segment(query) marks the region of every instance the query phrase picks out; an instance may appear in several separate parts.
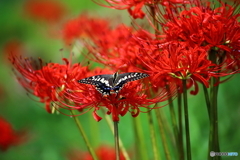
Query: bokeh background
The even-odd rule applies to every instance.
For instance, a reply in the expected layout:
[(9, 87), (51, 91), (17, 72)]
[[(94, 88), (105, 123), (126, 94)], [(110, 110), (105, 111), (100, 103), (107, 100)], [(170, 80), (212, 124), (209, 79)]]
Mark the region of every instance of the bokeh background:
[[(14, 46), (23, 47), (27, 55), (34, 57), (41, 57), (47, 61), (60, 62), (63, 56), (69, 57), (71, 50), (58, 35), (62, 24), (69, 19), (77, 17), (80, 13), (87, 12), (94, 16), (109, 17), (111, 15), (122, 17), (122, 21), (129, 22), (130, 19), (126, 11), (114, 11), (110, 9), (101, 7), (89, 0), (59, 0), (64, 7), (64, 12), (63, 17), (59, 22), (46, 21), (35, 18), (27, 12), (26, 5), (28, 1), (20, 0), (0, 0), (0, 88), (0, 115), (10, 122), (15, 130), (23, 130), (27, 132), (28, 136), (27, 140), (23, 143), (17, 146), (13, 146), (4, 151), (0, 151), (0, 160), (67, 160), (68, 155), (74, 150), (83, 151), (88, 151), (79, 132), (72, 118), (61, 114), (48, 114), (44, 109), (44, 104), (32, 100), (18, 83), (12, 71), (12, 67), (7, 59), (7, 54), (6, 50), (7, 46)], [(239, 85), (240, 79), (240, 75), (235, 75), (228, 81), (220, 85), (219, 92), (219, 135), (221, 151), (226, 152), (238, 152), (240, 155), (240, 131), (239, 127), (240, 117), (240, 89)], [(192, 150), (192, 156), (194, 160), (207, 159), (207, 154), (209, 125), (207, 111), (202, 90), (196, 96), (189, 95), (189, 104), (190, 130)], [(91, 111), (86, 114), (79, 116), (88, 137), (95, 148), (105, 144), (114, 147), (114, 141), (113, 136), (104, 118), (99, 122), (94, 121)], [(119, 124), (120, 136), (125, 146), (130, 154), (134, 155), (134, 146), (140, 144), (134, 135), (133, 118), (129, 115), (122, 117)], [(148, 122), (145, 114), (141, 114), (138, 118), (143, 129), (144, 136), (143, 140), (146, 146), (146, 150), (151, 158), (153, 157), (152, 152)], [(165, 132), (169, 142), (170, 142), (173, 136), (171, 125), (170, 115), (168, 106), (161, 109), (164, 117), (164, 122), (168, 128)], [(173, 158), (176, 154), (172, 145), (170, 150)], [(221, 157), (224, 159), (239, 159), (239, 157)], [(164, 160), (163, 149), (159, 151)], [(157, 135), (159, 131), (156, 124), (155, 129), (156, 127)], [(163, 148), (161, 143), (159, 143), (159, 148)]]

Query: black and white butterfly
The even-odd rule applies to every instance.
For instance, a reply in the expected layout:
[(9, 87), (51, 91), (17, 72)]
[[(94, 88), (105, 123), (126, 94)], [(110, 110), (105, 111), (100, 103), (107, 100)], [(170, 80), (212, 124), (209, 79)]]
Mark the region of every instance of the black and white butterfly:
[(143, 73), (131, 72), (127, 73), (119, 74), (117, 72), (113, 74), (106, 74), (89, 77), (79, 80), (77, 81), (80, 83), (94, 85), (96, 88), (103, 96), (113, 94), (115, 93), (116, 94), (121, 90), (126, 83), (144, 78), (150, 76), (147, 74)]

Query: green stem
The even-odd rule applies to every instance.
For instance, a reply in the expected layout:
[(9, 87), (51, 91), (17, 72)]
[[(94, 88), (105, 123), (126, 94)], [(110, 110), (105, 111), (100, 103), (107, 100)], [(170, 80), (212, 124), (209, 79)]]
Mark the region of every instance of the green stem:
[(183, 138), (182, 119), (182, 94), (180, 93), (178, 93), (178, 124), (179, 130), (178, 134), (179, 146), (180, 155), (179, 156), (181, 160), (185, 159), (184, 158), (184, 151)]
[(166, 88), (169, 94), (168, 101), (170, 112), (172, 124), (173, 132), (174, 132), (175, 144), (177, 147), (178, 155), (179, 159), (181, 159), (180, 157), (181, 153), (181, 149), (180, 149), (178, 136), (179, 134), (177, 125), (176, 114), (175, 114), (173, 102), (170, 89), (168, 85), (166, 85)]
[[(209, 144), (209, 152), (213, 151), (216, 152), (220, 152), (219, 142), (218, 129), (218, 116), (217, 101), (217, 97), (219, 85), (216, 86), (217, 83), (218, 85), (219, 79), (219, 78), (212, 77), (210, 83), (211, 81), (210, 88), (210, 105), (211, 103), (210, 110), (210, 125)], [(224, 55), (218, 59), (217, 57), (218, 53), (219, 52), (215, 49), (217, 48), (212, 48), (209, 52), (209, 59), (215, 64), (221, 64), (224, 58), (223, 59)], [(222, 158), (219, 156), (215, 156), (214, 159), (219, 160)], [(213, 159), (212, 157), (208, 156), (209, 158), (207, 159)]]
[(153, 149), (154, 159), (156, 160), (160, 160), (160, 158), (158, 154), (157, 144), (156, 141), (156, 137), (154, 129), (153, 121), (150, 110), (147, 114), (148, 116), (149, 125), (150, 129), (151, 140)]
[[(99, 130), (99, 123), (96, 123), (95, 118), (94, 120), (92, 114), (88, 114), (88, 116), (89, 120), (88, 120), (90, 124), (89, 125), (91, 126), (91, 130), (97, 130), (95, 131)], [(90, 132), (90, 136), (91, 144), (94, 146), (96, 146), (100, 143), (99, 140), (100, 137), (95, 135), (97, 134), (94, 132)]]
[(209, 97), (209, 94), (207, 89), (205, 85), (203, 83), (203, 87), (205, 99), (208, 112), (209, 120), (210, 118), (210, 113), (211, 105)]
[(89, 152), (91, 155), (93, 159), (94, 160), (98, 160), (98, 159), (92, 147), (91, 146), (87, 137), (79, 120), (78, 119), (75, 115), (73, 110), (70, 110), (73, 118), (74, 118), (74, 120), (82, 136), (87, 147)]
[[(218, 86), (214, 86), (218, 80), (217, 78), (212, 78), (211, 81), (211, 88), (210, 92), (211, 100), (210, 117), (210, 129), (209, 146), (209, 152), (213, 151), (216, 152), (220, 152), (219, 142), (218, 129), (218, 115), (217, 102)], [(217, 160), (221, 159), (220, 156), (215, 156), (217, 157), (213, 157)], [(210, 157), (209, 157), (209, 159), (214, 159)]]
[(166, 160), (170, 160), (172, 159), (170, 155), (170, 153), (168, 149), (168, 145), (167, 140), (165, 135), (164, 130), (163, 122), (161, 114), (160, 109), (155, 109), (155, 111), (159, 127), (161, 139), (162, 139), (163, 146), (166, 159)]
[[(123, 144), (120, 137), (119, 138), (119, 144), (121, 151), (122, 152), (125, 159), (126, 160), (130, 160), (129, 156), (124, 146), (123, 145)], [(111, 118), (110, 119), (109, 115), (106, 114), (104, 110), (101, 111), (103, 112), (108, 125), (113, 134), (114, 134), (114, 126), (113, 126)]]
[(144, 134), (142, 128), (141, 118), (139, 117), (135, 117), (137, 118), (133, 118), (134, 130), (137, 144), (136, 146), (137, 152), (135, 152), (139, 154), (136, 154), (136, 159), (139, 160), (145, 160), (149, 159), (146, 151), (146, 145), (144, 140), (145, 140)]
[(118, 121), (114, 121), (114, 132), (115, 146), (116, 160), (120, 160), (120, 156), (119, 145), (119, 138), (118, 125)]
[(182, 80), (183, 84), (183, 94), (184, 108), (185, 124), (186, 137), (186, 141), (187, 155), (187, 160), (191, 160), (191, 150), (190, 137), (189, 124), (188, 109), (187, 94), (187, 90), (186, 79), (184, 79)]

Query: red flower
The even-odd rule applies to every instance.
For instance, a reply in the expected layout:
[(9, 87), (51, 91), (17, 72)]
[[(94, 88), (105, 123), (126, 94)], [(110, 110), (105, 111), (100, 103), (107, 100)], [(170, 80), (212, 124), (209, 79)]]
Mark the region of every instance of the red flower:
[(142, 46), (143, 44), (138, 41), (146, 41), (149, 43), (155, 43), (152, 35), (148, 33), (143, 31), (144, 30), (133, 31), (133, 28), (127, 26), (121, 25), (120, 25), (115, 28), (112, 29), (107, 32), (109, 34), (104, 34), (100, 37), (95, 37), (92, 41), (94, 42), (90, 44), (86, 44), (86, 46), (89, 51), (88, 57), (95, 61), (111, 68), (115, 71), (122, 70), (120, 71), (127, 72), (134, 72), (138, 71), (138, 68), (143, 68), (143, 65), (141, 61), (140, 61), (136, 58), (136, 54)]
[(185, 3), (186, 0), (104, 0), (110, 5), (107, 5), (101, 2), (98, 2), (101, 0), (93, 0), (100, 5), (105, 7), (117, 9), (122, 10), (127, 9), (129, 13), (134, 19), (139, 18), (143, 18), (145, 15), (144, 11), (141, 9), (145, 6), (144, 5), (148, 6), (148, 5), (150, 6), (154, 4), (158, 4), (175, 3)]
[[(192, 93), (197, 94), (198, 90), (197, 82), (203, 83), (207, 88), (209, 85), (209, 79), (220, 74), (216, 72), (220, 70), (217, 65), (213, 64), (210, 60), (208, 60), (207, 52), (205, 49), (197, 47), (195, 48), (188, 47), (177, 43), (170, 44), (161, 51), (156, 52), (153, 54), (148, 54), (142, 50), (142, 54), (146, 57), (144, 58), (138, 57), (145, 63), (146, 67), (146, 72), (152, 76), (152, 80), (153, 85), (160, 86), (162, 87), (161, 83), (167, 81), (173, 81), (172, 78), (176, 78), (181, 80), (184, 79), (188, 80), (190, 84), (194, 85), (196, 91)], [(178, 80), (174, 81), (179, 85), (177, 86), (181, 86), (181, 81), (179, 84)]]
[(28, 15), (32, 17), (36, 20), (40, 20), (50, 22), (56, 22), (62, 19), (62, 18), (66, 11), (65, 7), (59, 1), (51, 0), (28, 0), (25, 5), (25, 9), (27, 14)]
[(111, 68), (115, 72), (119, 70), (126, 72), (132, 72), (136, 71), (137, 66), (141, 68), (141, 61), (137, 60), (135, 52), (138, 52), (140, 46), (138, 41), (145, 40), (149, 42), (157, 43), (153, 39), (153, 35), (143, 31), (144, 30), (133, 31), (133, 28), (125, 25), (117, 25), (116, 27), (112, 27), (106, 19), (91, 18), (85, 15), (81, 15), (79, 18), (69, 21), (65, 26), (63, 30), (64, 39), (68, 42), (74, 38), (80, 41), (80, 44), (84, 44), (88, 51), (88, 53), (84, 55), (90, 59), (103, 64)]
[[(212, 5), (210, 2), (205, 5), (199, 0), (196, 1), (191, 1), (190, 5), (176, 6), (166, 6), (163, 12), (159, 10), (159, 14), (163, 17), (161, 20), (161, 25), (164, 29), (164, 33), (166, 37), (166, 42), (177, 41), (185, 42), (187, 46), (196, 47), (205, 47), (209, 52), (209, 57), (211, 53), (212, 54), (216, 54), (217, 58), (216, 64), (220, 66), (225, 65), (229, 67), (227, 72), (231, 73), (236, 71), (236, 63), (231, 64), (228, 62), (239, 61), (239, 57), (235, 53), (235, 51), (240, 49), (240, 26), (238, 20), (240, 15), (237, 9), (238, 2), (236, 2), (235, 6), (231, 6), (224, 3), (219, 0), (220, 4), (220, 7), (214, 7), (217, 5)], [(160, 20), (157, 21), (160, 22)]]
[(40, 98), (40, 102), (45, 103), (46, 105), (46, 110), (50, 113), (51, 113), (51, 109), (50, 104), (52, 101), (57, 101), (57, 97), (56, 96), (59, 91), (63, 90), (67, 85), (68, 87), (69, 82), (74, 81), (77, 79), (80, 79), (84, 77), (87, 71), (87, 67), (83, 67), (79, 64), (75, 64), (71, 66), (71, 65), (67, 59), (63, 59), (64, 63), (66, 64), (49, 63), (44, 66), (42, 61), (43, 60), (39, 59), (39, 65), (38, 62), (28, 58), (23, 59), (22, 57), (18, 57), (13, 55), (10, 56), (10, 61), (11, 61), (14, 67), (19, 73), (18, 80), (23, 87), (32, 94)]
[[(109, 146), (103, 145), (101, 146), (96, 149), (96, 153), (98, 160), (111, 160), (115, 159), (115, 149)], [(72, 151), (69, 155), (69, 157), (68, 155), (69, 160), (93, 160), (91, 155), (90, 154), (86, 152)], [(120, 153), (120, 160), (125, 160), (125, 159), (122, 153)]]
[(135, 55), (134, 51), (138, 49), (137, 48), (133, 41), (132, 35), (131, 30), (132, 32), (132, 28), (127, 26), (121, 25), (120, 25), (116, 27), (117, 28), (107, 30), (106, 33), (105, 33), (100, 36), (96, 36), (90, 39), (93, 43), (86, 43), (86, 46), (89, 51), (89, 52), (88, 56), (93, 60), (103, 64), (110, 67), (111, 68), (115, 71), (120, 70), (126, 72), (135, 71), (130, 63), (130, 60), (135, 60)]
[(109, 25), (109, 21), (107, 20), (94, 18), (90, 18), (90, 17), (84, 14), (82, 15), (81, 15), (77, 18), (71, 20), (65, 23), (63, 27), (63, 39), (67, 42), (65, 43), (69, 43), (74, 39), (81, 37), (79, 36), (86, 38), (90, 37), (92, 38), (101, 36), (101, 34), (106, 34), (110, 27)]
[(5, 120), (4, 118), (0, 117), (0, 138), (1, 136), (0, 141), (0, 150), (6, 150), (11, 146), (17, 145), (21, 143), (23, 143), (24, 140), (26, 140), (25, 133), (23, 131), (19, 132), (14, 131), (10, 123)]
[(229, 32), (235, 31), (236, 34), (239, 35), (239, 23), (236, 21), (240, 14), (234, 14), (235, 10), (232, 6), (227, 5), (223, 3), (221, 7), (213, 9), (210, 8), (210, 6), (199, 6), (195, 3), (196, 7), (193, 8), (194, 2), (189, 9), (184, 8), (184, 10), (179, 13), (173, 12), (168, 12), (173, 10), (166, 8), (167, 15), (168, 13), (170, 18), (165, 20), (169, 21), (165, 24), (163, 24), (165, 28), (165, 32), (167, 36), (167, 40), (180, 40), (189, 43), (191, 46), (196, 45), (200, 46), (204, 46), (208, 45), (218, 47), (227, 51), (230, 49), (224, 45), (228, 41), (235, 43), (237, 39), (234, 41), (232, 41), (232, 36), (229, 37)]

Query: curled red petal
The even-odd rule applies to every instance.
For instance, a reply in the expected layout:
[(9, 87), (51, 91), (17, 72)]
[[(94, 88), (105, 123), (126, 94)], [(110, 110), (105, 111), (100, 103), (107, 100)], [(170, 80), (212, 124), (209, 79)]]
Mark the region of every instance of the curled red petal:
[(140, 112), (139, 108), (135, 108), (134, 112), (131, 112), (132, 117), (137, 117), (138, 116)]
[(98, 122), (102, 119), (97, 113), (96, 111), (98, 110), (95, 109), (92, 114), (93, 114), (94, 119)]

